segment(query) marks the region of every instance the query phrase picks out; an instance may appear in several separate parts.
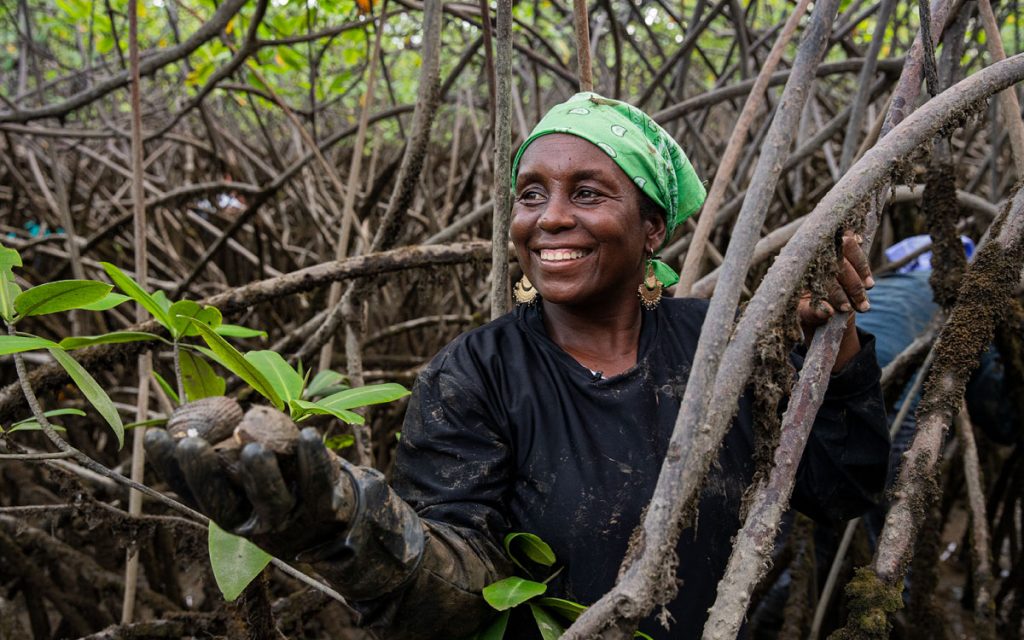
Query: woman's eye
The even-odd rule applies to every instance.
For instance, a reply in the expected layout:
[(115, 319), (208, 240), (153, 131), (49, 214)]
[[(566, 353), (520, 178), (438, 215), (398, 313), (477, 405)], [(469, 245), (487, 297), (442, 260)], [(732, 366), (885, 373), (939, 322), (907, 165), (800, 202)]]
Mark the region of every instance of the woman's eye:
[(601, 195), (596, 191), (589, 188), (582, 188), (577, 191), (576, 195), (579, 199), (587, 201), (598, 199)]
[(541, 201), (542, 197), (542, 194), (535, 190), (530, 189), (522, 192), (518, 195), (516, 199), (521, 202), (527, 202), (525, 203)]

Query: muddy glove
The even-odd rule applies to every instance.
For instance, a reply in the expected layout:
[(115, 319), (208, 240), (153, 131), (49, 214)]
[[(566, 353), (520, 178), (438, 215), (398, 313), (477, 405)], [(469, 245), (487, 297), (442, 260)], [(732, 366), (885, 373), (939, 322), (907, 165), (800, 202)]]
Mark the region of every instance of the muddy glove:
[(271, 554), (286, 560), (299, 559), (312, 562), (334, 552), (338, 540), (345, 538), (358, 501), (353, 469), (326, 448), (315, 428), (300, 431), (286, 415), (267, 407), (255, 407), (244, 414), (234, 400), (220, 396), (190, 403), (178, 408), (168, 421), (168, 429), (148, 429), (144, 442), (148, 460), (174, 491), (229, 532), (246, 537)]

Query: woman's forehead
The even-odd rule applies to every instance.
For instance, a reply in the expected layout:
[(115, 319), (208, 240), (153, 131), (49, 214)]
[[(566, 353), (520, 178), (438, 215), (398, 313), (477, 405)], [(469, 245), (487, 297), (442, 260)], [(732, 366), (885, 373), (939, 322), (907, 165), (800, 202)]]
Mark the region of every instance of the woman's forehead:
[(518, 166), (517, 183), (531, 179), (549, 177), (574, 177), (580, 179), (591, 177), (603, 177), (616, 180), (628, 180), (628, 177), (609, 155), (596, 145), (580, 137), (562, 133), (553, 133), (536, 138), (523, 152)]

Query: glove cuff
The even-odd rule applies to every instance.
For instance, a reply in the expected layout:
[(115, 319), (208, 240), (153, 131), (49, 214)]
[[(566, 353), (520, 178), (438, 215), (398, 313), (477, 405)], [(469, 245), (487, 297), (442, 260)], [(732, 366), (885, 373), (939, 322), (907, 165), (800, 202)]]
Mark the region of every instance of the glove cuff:
[(350, 482), (355, 501), (355, 508), (347, 529), (338, 540), (333, 540), (302, 553), (298, 560), (310, 563), (346, 597), (357, 600), (371, 599), (399, 589), (411, 579), (422, 561), (425, 545), (423, 528), (419, 518), (413, 509), (394, 493), (381, 473), (373, 469), (353, 466), (341, 459), (340, 466), (344, 477)]

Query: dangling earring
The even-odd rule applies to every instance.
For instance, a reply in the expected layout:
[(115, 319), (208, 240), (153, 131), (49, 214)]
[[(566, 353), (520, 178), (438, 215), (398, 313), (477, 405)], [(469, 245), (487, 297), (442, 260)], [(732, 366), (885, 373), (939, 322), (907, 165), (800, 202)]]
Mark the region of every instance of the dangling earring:
[(648, 310), (653, 310), (658, 306), (662, 297), (663, 284), (657, 278), (654, 272), (652, 259), (648, 259), (645, 270), (645, 276), (642, 282), (638, 287), (638, 295), (644, 308)]
[(529, 306), (535, 303), (538, 296), (538, 293), (526, 275), (524, 274), (520, 280), (514, 285), (514, 298), (517, 305), (524, 305)]

